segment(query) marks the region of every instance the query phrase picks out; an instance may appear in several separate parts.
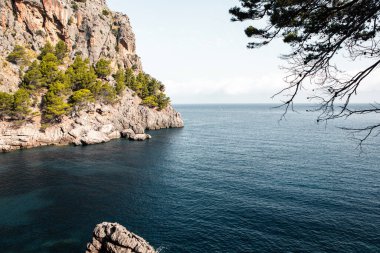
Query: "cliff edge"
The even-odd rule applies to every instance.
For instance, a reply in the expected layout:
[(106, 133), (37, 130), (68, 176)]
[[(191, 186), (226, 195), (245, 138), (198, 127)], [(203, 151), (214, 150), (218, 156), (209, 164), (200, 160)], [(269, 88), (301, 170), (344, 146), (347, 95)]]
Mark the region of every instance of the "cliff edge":
[[(183, 127), (183, 121), (180, 114), (169, 104), (158, 106), (157, 99), (169, 101), (164, 94), (164, 85), (143, 72), (140, 59), (137, 55), (135, 39), (128, 16), (110, 11), (104, 0), (2, 0), (0, 4), (0, 96), (0, 150), (4, 152), (20, 149), (51, 145), (85, 145), (106, 142), (113, 139), (123, 137), (135, 140), (144, 140), (151, 137), (145, 133), (145, 129), (154, 130), (164, 128)], [(65, 55), (60, 59), (49, 53), (47, 44), (56, 45), (62, 42), (65, 46)], [(133, 73), (133, 85), (129, 83), (131, 76), (124, 77), (124, 72)], [(85, 74), (78, 72), (88, 64)], [(26, 104), (31, 108), (21, 111)], [(20, 97), (32, 102), (19, 101)], [(19, 57), (20, 52), (28, 55), (23, 57)], [(99, 61), (100, 63), (101, 71), (97, 71)], [(17, 109), (23, 113), (16, 113)], [(8, 57), (13, 53), (13, 58)], [(59, 61), (58, 65), (53, 61)], [(108, 96), (105, 100), (102, 96)]]

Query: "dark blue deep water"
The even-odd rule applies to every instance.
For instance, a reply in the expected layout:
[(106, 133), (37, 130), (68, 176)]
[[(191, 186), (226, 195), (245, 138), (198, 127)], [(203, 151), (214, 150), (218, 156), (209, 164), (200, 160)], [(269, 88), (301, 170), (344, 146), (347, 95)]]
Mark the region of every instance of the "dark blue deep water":
[[(186, 125), (185, 129), (173, 129), (150, 132), (154, 139), (144, 142), (132, 142), (120, 140), (100, 145), (81, 147), (52, 147), (23, 151), (0, 155), (0, 253), (45, 253), (50, 252), (83, 253), (95, 224), (104, 221), (115, 221), (147, 239), (152, 245), (166, 253), (190, 252), (195, 253), (227, 252), (380, 252), (380, 179), (379, 138), (370, 140), (361, 152), (356, 149), (357, 142), (353, 141), (347, 133), (334, 127), (314, 124), (315, 115), (306, 113), (290, 113), (286, 121), (278, 122), (282, 109), (271, 109), (270, 105), (211, 105), (205, 106), (176, 106), (185, 119)], [(353, 121), (354, 125), (370, 123), (373, 119), (369, 118), (364, 121)]]

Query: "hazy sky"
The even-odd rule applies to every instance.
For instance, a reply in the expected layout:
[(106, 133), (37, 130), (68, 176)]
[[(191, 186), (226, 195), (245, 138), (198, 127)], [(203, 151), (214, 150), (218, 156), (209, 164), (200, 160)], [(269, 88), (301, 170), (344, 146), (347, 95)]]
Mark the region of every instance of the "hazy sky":
[[(272, 100), (271, 96), (285, 86), (283, 79), (285, 72), (278, 67), (287, 64), (278, 58), (282, 53), (286, 53), (289, 49), (279, 41), (269, 46), (254, 50), (247, 49), (246, 45), (248, 41), (243, 32), (245, 25), (230, 22), (229, 8), (237, 4), (238, 0), (194, 0), (190, 1), (176, 0), (107, 0), (111, 9), (125, 13), (130, 17), (131, 23), (137, 39), (137, 51), (142, 60), (144, 70), (166, 84), (168, 94), (174, 103), (268, 103), (279, 102), (280, 98)], [(374, 102), (374, 94), (380, 94), (377, 82), (380, 78), (377, 73), (362, 90), (357, 102)]]

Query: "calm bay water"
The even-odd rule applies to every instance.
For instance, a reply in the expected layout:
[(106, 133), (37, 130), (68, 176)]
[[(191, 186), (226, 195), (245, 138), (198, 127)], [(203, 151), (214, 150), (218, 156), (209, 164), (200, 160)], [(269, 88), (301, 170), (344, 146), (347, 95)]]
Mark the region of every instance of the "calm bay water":
[[(23, 151), (0, 155), (0, 237), (1, 253), (11, 253), (84, 252), (94, 226), (101, 221), (119, 222), (146, 239), (155, 247), (165, 252), (317, 252), (380, 252), (380, 179), (379, 138), (368, 142), (362, 153), (355, 149), (357, 143), (349, 139), (346, 133), (332, 126), (321, 126), (314, 123), (315, 115), (304, 113), (288, 115), (288, 120), (278, 123), (282, 111), (267, 105), (212, 105), (206, 106), (176, 106), (185, 119), (186, 128), (150, 132), (154, 139), (144, 142), (132, 142), (120, 140), (100, 145), (81, 147), (52, 147)], [(368, 119), (368, 122), (359, 121), (352, 124), (365, 124), (375, 119)]]

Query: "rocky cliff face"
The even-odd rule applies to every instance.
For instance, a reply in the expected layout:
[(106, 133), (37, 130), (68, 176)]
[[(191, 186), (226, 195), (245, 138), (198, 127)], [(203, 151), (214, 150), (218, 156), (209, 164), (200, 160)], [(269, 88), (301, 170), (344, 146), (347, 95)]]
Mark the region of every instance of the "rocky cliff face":
[[(111, 68), (132, 68), (137, 72), (142, 71), (140, 59), (136, 54), (135, 37), (127, 16), (123, 14), (111, 12), (103, 0), (0, 0), (0, 91), (14, 93), (18, 88), (20, 81), (20, 67), (6, 61), (6, 57), (16, 45), (22, 45), (37, 53), (49, 40), (53, 45), (62, 39), (69, 47), (71, 60), (79, 53), (93, 63), (102, 58), (111, 59)], [(155, 129), (177, 127), (183, 127), (183, 122), (180, 115), (170, 106), (161, 111), (141, 106), (141, 99), (133, 95), (132, 91), (128, 89), (116, 104), (112, 105), (97, 103), (84, 111), (64, 118), (60, 124), (56, 124), (45, 129), (41, 123), (41, 116), (36, 116), (23, 123), (0, 121), (0, 148), (3, 152), (26, 148), (49, 145), (60, 145), (73, 144), (77, 145), (101, 143), (117, 138), (124, 137), (136, 140), (143, 140), (151, 137), (144, 133), (144, 129)]]
[(112, 60), (112, 65), (125, 68), (133, 66), (136, 70), (142, 70), (140, 59), (136, 54), (135, 37), (130, 24), (128, 16), (118, 13), (110, 12), (104, 0), (0, 0), (0, 61), (2, 65), (2, 69), (0, 72), (0, 91), (15, 91), (20, 80), (17, 67), (4, 63), (6, 57), (13, 49), (16, 44), (29, 47), (33, 50), (37, 51), (48, 41), (56, 44), (59, 40), (63, 40), (70, 48), (72, 57), (79, 52), (85, 57), (95, 62), (102, 57)]
[(116, 223), (107, 223), (105, 222), (96, 226), (93, 233), (93, 237), (91, 243), (88, 243), (86, 253), (157, 253), (151, 245), (142, 238), (130, 232), (124, 227)]

